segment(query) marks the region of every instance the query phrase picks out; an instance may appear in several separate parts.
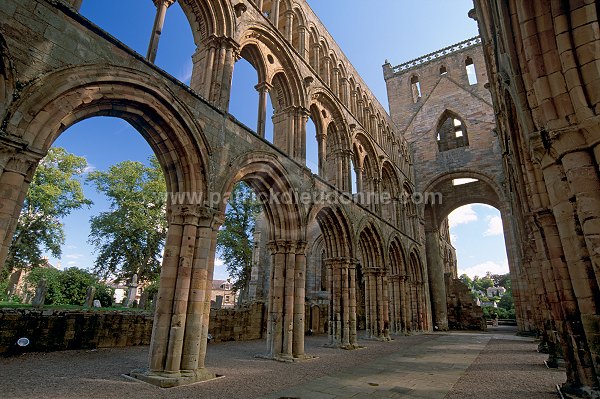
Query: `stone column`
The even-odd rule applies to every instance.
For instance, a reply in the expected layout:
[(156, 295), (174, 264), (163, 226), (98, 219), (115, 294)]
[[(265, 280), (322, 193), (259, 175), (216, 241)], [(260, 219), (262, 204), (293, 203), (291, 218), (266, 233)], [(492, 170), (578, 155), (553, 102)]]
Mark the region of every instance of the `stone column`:
[(275, 27), (275, 28), (279, 28), (279, 18), (280, 0), (272, 0), (272, 6), (271, 13), (270, 17), (271, 21)]
[(159, 42), (163, 27), (167, 9), (173, 4), (175, 0), (153, 0), (155, 5), (157, 9), (154, 23), (151, 38), (149, 44), (147, 55), (147, 60), (154, 64), (155, 61)]
[(198, 227), (196, 237), (196, 247), (191, 274), (190, 290), (187, 309), (186, 330), (184, 341), (184, 354), (182, 358), (182, 370), (191, 371), (205, 367), (205, 359), (209, 320), (212, 285), (218, 228), (223, 223), (223, 215), (208, 209), (203, 209), (199, 216)]
[(363, 170), (362, 166), (355, 165), (355, 172), (357, 181), (356, 182), (356, 188), (358, 194), (363, 193)]
[(43, 155), (31, 153), (19, 153), (8, 145), (0, 144), (0, 189), (0, 202), (2, 205), (0, 208), (0, 272), (3, 268), (7, 258), (22, 207), (27, 194), (28, 188), (38, 163)]
[(285, 14), (285, 19), (286, 23), (285, 28), (285, 38), (291, 43), (292, 43), (293, 37), (293, 26), (294, 12), (291, 10), (287, 10)]
[(266, 125), (267, 103), (268, 97), (267, 99), (268, 94), (273, 86), (266, 82), (263, 82), (255, 86), (255, 88), (259, 94), (258, 118), (257, 121), (257, 133), (261, 138), (265, 138)]
[(208, 247), (213, 247), (212, 240), (205, 240), (206, 234), (200, 226), (200, 219), (206, 219), (205, 214), (212, 211), (196, 205), (178, 205), (171, 208), (169, 231), (167, 237), (161, 274), (161, 280), (155, 314), (150, 350), (150, 371), (135, 370), (131, 372), (132, 376), (162, 387), (168, 387), (191, 383), (211, 378), (215, 375), (204, 369), (204, 356), (206, 348), (201, 341), (206, 339), (208, 316), (206, 306), (202, 306), (207, 297), (200, 292), (202, 288), (206, 288), (212, 278), (212, 270), (199, 270), (207, 267), (207, 263), (200, 265), (199, 259), (207, 254), (198, 247), (206, 244), (199, 244), (199, 240), (209, 241)]
[(341, 80), (341, 89), (339, 95), (340, 95), (340, 99), (344, 105), (345, 104), (346, 106), (350, 106), (349, 105), (348, 101), (350, 96), (349, 91), (349, 85), (348, 80), (346, 77), (342, 77)]
[(310, 112), (308, 109), (301, 107), (296, 107), (294, 114), (294, 123), (292, 131), (294, 136), (294, 141), (293, 156), (295, 160), (302, 164), (306, 165), (306, 128), (308, 120), (310, 116)]
[(355, 263), (349, 259), (345, 258), (333, 258), (326, 261), (330, 278), (329, 281), (329, 290), (331, 294), (330, 301), (329, 324), (329, 345), (333, 347), (350, 348), (354, 348), (357, 342), (356, 337), (356, 282)]
[(340, 70), (335, 64), (333, 67), (333, 72), (334, 72), (333, 76), (334, 78), (332, 82), (331, 83), (331, 89), (335, 95), (339, 98), (340, 97), (339, 82)]
[(426, 232), (426, 242), (427, 266), (432, 307), (433, 319), (433, 323), (437, 330), (442, 331), (448, 330), (447, 309), (447, 302), (443, 262), (439, 244), (439, 231), (435, 230)]
[(317, 133), (316, 137), (318, 145), (318, 175), (323, 178), (324, 178), (330, 183), (334, 182), (333, 176), (326, 176), (326, 173), (324, 169), (327, 151), (326, 146), (326, 134), (322, 133)]
[(225, 111), (228, 110), (232, 77), (234, 65), (239, 56), (239, 45), (233, 40), (227, 37), (208, 36), (203, 42), (192, 58), (194, 66), (190, 85), (191, 89), (199, 94), (215, 106)]
[(292, 354), (294, 358), (298, 358), (304, 356), (304, 337), (306, 328), (305, 327), (305, 307), (306, 285), (306, 242), (299, 242), (296, 244), (295, 265), (294, 292), (294, 312), (293, 345), (293, 349)]
[(303, 59), (308, 60), (309, 56), (308, 51), (306, 44), (306, 27), (304, 26), (300, 26), (299, 29), (299, 51), (300, 55)]
[(322, 60), (323, 64), (323, 70), (319, 71), (322, 78), (326, 86), (330, 87), (330, 67), (331, 58), (327, 55), (324, 56)]

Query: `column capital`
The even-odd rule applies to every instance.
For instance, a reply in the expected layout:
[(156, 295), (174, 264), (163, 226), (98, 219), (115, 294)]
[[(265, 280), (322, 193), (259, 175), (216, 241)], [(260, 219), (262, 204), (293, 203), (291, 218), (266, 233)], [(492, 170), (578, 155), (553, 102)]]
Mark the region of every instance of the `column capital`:
[(167, 8), (174, 4), (175, 0), (152, 0), (156, 8), (158, 8), (162, 5), (165, 5)]
[(267, 247), (271, 252), (272, 254), (281, 253), (286, 254), (292, 252), (292, 249), (295, 249), (295, 245), (292, 241), (286, 240), (272, 240), (267, 243)]
[(261, 82), (255, 86), (255, 89), (259, 92), (264, 91), (269, 92), (273, 87), (273, 85), (267, 82)]

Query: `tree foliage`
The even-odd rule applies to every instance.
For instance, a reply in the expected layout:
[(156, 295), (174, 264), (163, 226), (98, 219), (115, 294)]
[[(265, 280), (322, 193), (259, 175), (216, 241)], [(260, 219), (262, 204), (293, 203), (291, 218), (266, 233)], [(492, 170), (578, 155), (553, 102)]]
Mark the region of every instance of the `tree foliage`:
[(61, 257), (61, 247), (65, 241), (65, 235), (61, 219), (69, 215), (72, 211), (93, 204), (84, 195), (80, 177), (84, 174), (88, 165), (86, 159), (69, 153), (64, 148), (52, 147), (39, 164), (31, 182), (17, 225), (6, 263), (5, 271), (9, 272), (15, 269), (40, 266), (45, 263), (43, 253), (47, 250), (55, 257)]
[(90, 174), (87, 181), (94, 183), (97, 190), (106, 195), (110, 202), (110, 210), (91, 218), (91, 231), (88, 241), (95, 246), (98, 254), (93, 271), (104, 277), (115, 277), (117, 281), (127, 280), (137, 273), (140, 282), (151, 280), (159, 274), (163, 249), (167, 231), (166, 208), (166, 183), (158, 161), (155, 157), (151, 157), (149, 166), (133, 161), (125, 161), (110, 167), (108, 171), (97, 171)]
[(28, 274), (26, 279), (28, 286), (28, 290), (31, 295), (35, 294), (36, 289), (42, 279), (46, 280), (47, 291), (45, 304), (54, 305), (74, 305), (81, 306), (85, 304), (88, 288), (92, 287), (96, 288), (95, 299), (99, 300), (104, 307), (112, 306), (113, 300), (114, 290), (103, 283), (93, 274), (85, 270), (77, 268), (69, 268), (63, 271), (50, 267), (37, 267)]
[(217, 248), (220, 257), (224, 262), (230, 276), (234, 282), (233, 289), (237, 291), (241, 290), (246, 287), (250, 279), (252, 265), (253, 235), (255, 227), (256, 217), (261, 209), (260, 203), (251, 188), (245, 182), (240, 182), (234, 186), (229, 200), (224, 222), (218, 233), (217, 244)]

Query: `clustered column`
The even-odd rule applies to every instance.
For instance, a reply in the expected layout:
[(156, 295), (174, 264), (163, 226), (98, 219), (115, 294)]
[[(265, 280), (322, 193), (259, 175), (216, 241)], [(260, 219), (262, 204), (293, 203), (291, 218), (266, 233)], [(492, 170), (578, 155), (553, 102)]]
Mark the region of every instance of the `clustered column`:
[(447, 308), (447, 301), (443, 262), (439, 244), (439, 231), (426, 231), (427, 267), (430, 287), (430, 293), (433, 316), (433, 323), (437, 330), (445, 331), (448, 330)]
[(374, 339), (389, 340), (389, 309), (387, 301), (387, 280), (384, 276), (384, 272), (379, 268), (364, 268), (365, 288), (366, 329), (366, 337)]
[(268, 308), (267, 333), (267, 357), (281, 360), (300, 358), (304, 357), (304, 344), (305, 322), (304, 318), (305, 296), (306, 257), (305, 252), (306, 244), (300, 241), (296, 242), (281, 240), (277, 240), (269, 243), (272, 259)]
[(212, 35), (204, 40), (192, 58), (193, 62), (193, 70), (190, 87), (203, 97), (222, 110), (228, 110), (234, 65), (239, 56), (239, 46), (233, 39), (226, 37), (219, 37)]
[(331, 294), (329, 309), (328, 333), (330, 346), (349, 349), (357, 347), (356, 318), (356, 262), (347, 258), (333, 258), (324, 260), (328, 271), (328, 290)]
[(164, 257), (150, 349), (150, 372), (133, 371), (132, 376), (164, 387), (179, 385), (214, 377), (204, 366), (210, 309), (211, 284), (213, 276), (214, 260), (218, 227), (222, 222), (222, 216), (210, 209), (194, 205), (178, 205), (171, 208), (169, 229), (165, 246)]

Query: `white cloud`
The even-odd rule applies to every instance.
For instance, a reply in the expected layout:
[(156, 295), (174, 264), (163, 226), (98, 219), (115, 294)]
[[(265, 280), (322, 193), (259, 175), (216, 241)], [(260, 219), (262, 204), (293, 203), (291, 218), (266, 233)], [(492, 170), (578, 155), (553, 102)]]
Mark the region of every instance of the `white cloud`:
[(472, 278), (476, 276), (482, 277), (486, 275), (487, 271), (493, 274), (505, 274), (509, 272), (508, 262), (498, 263), (491, 261), (486, 261), (484, 262), (470, 267), (464, 268), (458, 267), (458, 275), (466, 274)]
[(468, 205), (458, 208), (448, 215), (449, 223), (451, 228), (461, 224), (466, 224), (477, 221), (478, 217), (474, 209), (473, 210), (473, 205)]
[(222, 266), (224, 265), (224, 261), (223, 260), (219, 258), (215, 258), (215, 260), (214, 265), (217, 266)]
[(87, 164), (89, 165), (85, 168), (84, 169), (83, 173), (85, 174), (90, 173), (96, 171), (97, 168), (93, 165), (91, 164)]
[(192, 76), (193, 68), (193, 64), (191, 60), (190, 60), (186, 62), (186, 64), (182, 67), (182, 71), (178, 77), (178, 81), (179, 80), (184, 83), (189, 84)]
[(85, 256), (82, 254), (69, 254), (64, 256), (66, 257), (64, 258), (71, 259), (75, 259), (73, 260), (79, 259)]
[(488, 227), (486, 231), (484, 232), (484, 236), (493, 236), (502, 235), (503, 233), (503, 229), (502, 220), (500, 216), (495, 216), (491, 217), (488, 217)]
[(77, 265), (77, 262), (75, 261), (71, 261), (67, 262), (68, 267), (69, 266), (73, 266)]

